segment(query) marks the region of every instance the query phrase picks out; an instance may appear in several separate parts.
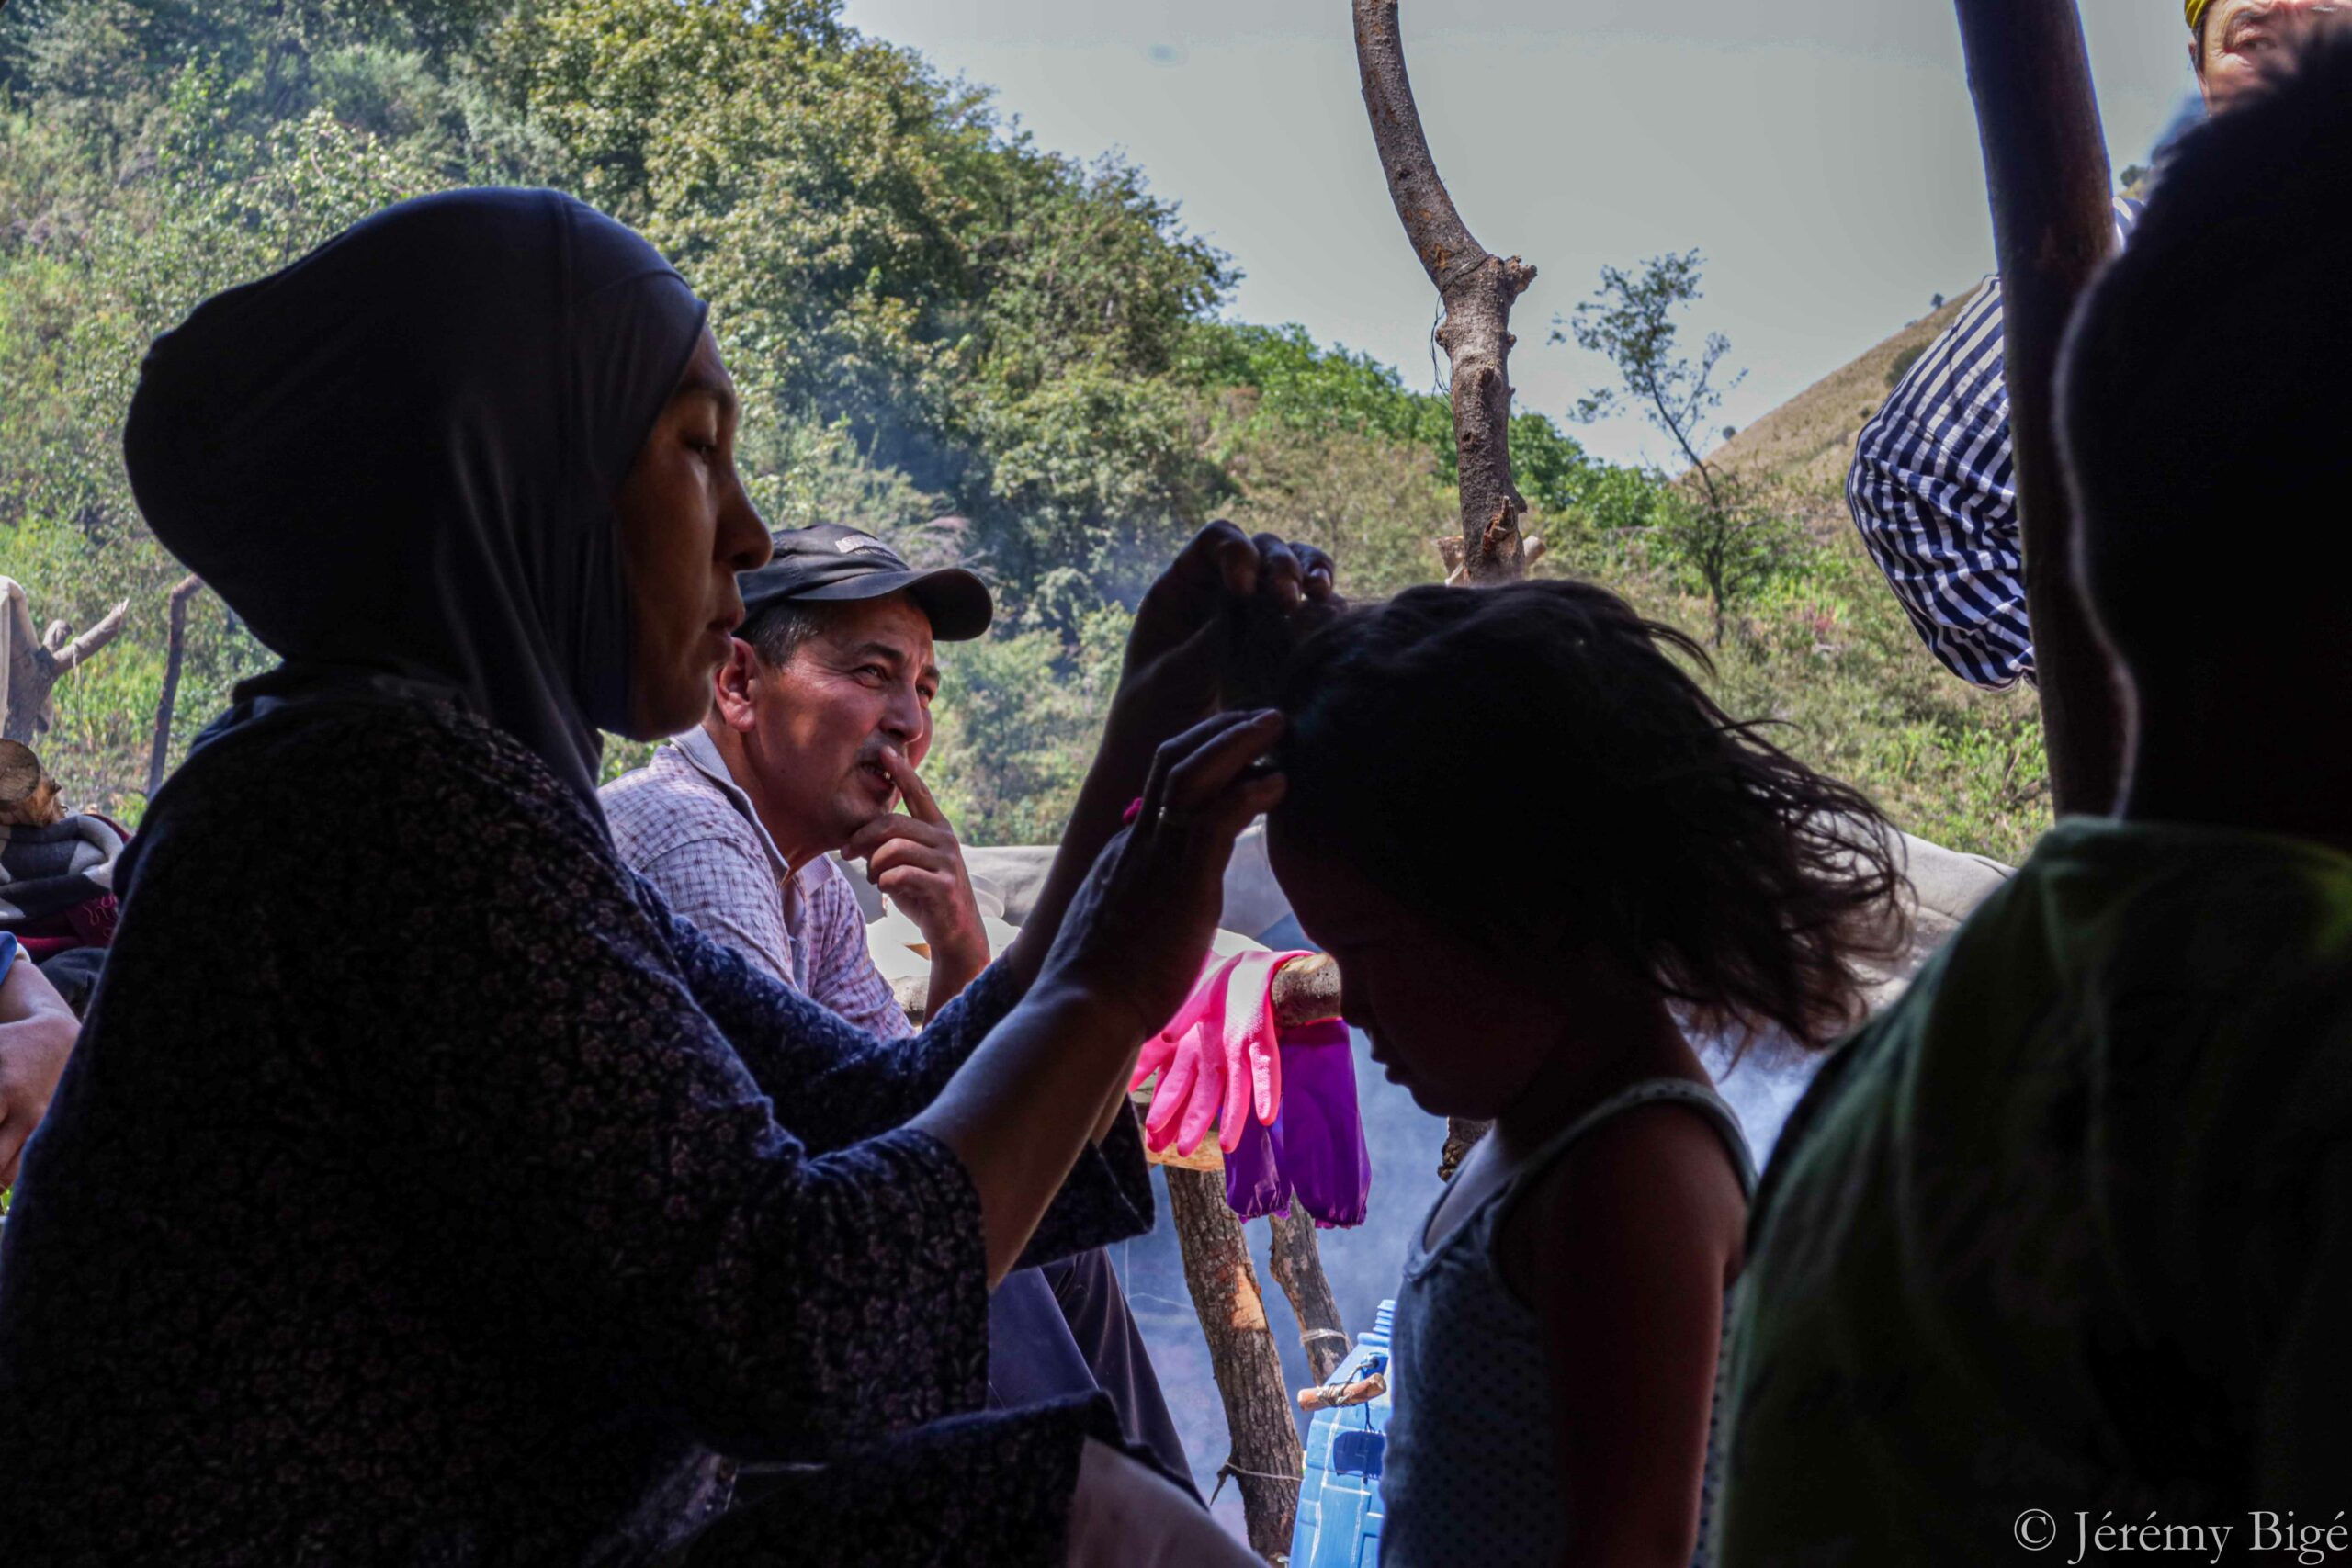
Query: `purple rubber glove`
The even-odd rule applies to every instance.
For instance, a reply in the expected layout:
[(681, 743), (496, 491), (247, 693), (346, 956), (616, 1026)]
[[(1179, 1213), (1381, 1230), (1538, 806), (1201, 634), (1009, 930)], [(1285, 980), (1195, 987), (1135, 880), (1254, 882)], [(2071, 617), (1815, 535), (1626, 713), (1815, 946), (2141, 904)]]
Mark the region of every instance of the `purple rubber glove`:
[(1225, 1153), (1224, 1163), (1226, 1198), (1229, 1208), (1244, 1222), (1269, 1214), (1288, 1212), (1291, 1190), (1283, 1173), (1278, 1128), (1250, 1119), (1235, 1148)]
[(1272, 1131), (1283, 1180), (1306, 1213), (1324, 1227), (1352, 1227), (1366, 1218), (1372, 1173), (1356, 1089), (1350, 1032), (1345, 1022), (1334, 1020), (1282, 1030), (1279, 1046), (1283, 1064), (1284, 1098), (1281, 1116)]

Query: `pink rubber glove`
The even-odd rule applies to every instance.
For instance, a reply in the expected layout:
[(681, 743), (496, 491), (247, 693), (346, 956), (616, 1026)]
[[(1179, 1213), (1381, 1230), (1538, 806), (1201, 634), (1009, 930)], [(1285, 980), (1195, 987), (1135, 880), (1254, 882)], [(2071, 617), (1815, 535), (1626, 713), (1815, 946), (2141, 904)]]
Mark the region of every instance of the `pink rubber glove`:
[(1213, 1121), (1218, 1126), (1220, 1148), (1228, 1155), (1238, 1146), (1250, 1117), (1270, 1125), (1280, 1112), (1282, 1099), (1281, 1060), (1270, 992), (1274, 974), (1305, 952), (1247, 953), (1220, 961), (1212, 955), (1192, 994), (1171, 1022), (1144, 1045), (1130, 1089), (1161, 1074), (1146, 1122), (1147, 1143), (1154, 1150), (1164, 1150), (1171, 1141), (1187, 1156), (1198, 1147)]
[(1198, 1147), (1224, 1100), (1222, 1063), (1204, 1064), (1211, 1038), (1221, 1038), (1221, 1020), (1214, 1016), (1221, 1010), (1225, 993), (1223, 980), (1238, 960), (1210, 954), (1204, 961), (1202, 976), (1173, 1019), (1162, 1030), (1146, 1041), (1131, 1079), (1130, 1091), (1142, 1087), (1156, 1072), (1160, 1077), (1144, 1124), (1147, 1145), (1155, 1151), (1165, 1150), (1172, 1140), (1186, 1156)]
[(1271, 1125), (1279, 1113), (1282, 1100), (1281, 1060), (1271, 991), (1273, 976), (1283, 964), (1305, 954), (1297, 953), (1249, 953), (1238, 959), (1226, 976), (1220, 1056), (1225, 1067), (1224, 1094), (1220, 1109), (1220, 1148), (1228, 1154), (1238, 1145), (1248, 1113), (1253, 1110), (1260, 1123)]

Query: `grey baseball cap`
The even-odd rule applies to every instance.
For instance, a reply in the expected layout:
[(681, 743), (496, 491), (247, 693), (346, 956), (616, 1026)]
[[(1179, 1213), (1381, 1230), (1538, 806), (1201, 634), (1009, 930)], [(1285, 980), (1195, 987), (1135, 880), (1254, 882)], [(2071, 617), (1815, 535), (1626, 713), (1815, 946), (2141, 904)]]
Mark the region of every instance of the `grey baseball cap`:
[(933, 638), (942, 641), (971, 640), (984, 635), (993, 618), (993, 601), (984, 582), (970, 571), (956, 568), (916, 570), (875, 536), (839, 525), (825, 524), (775, 534), (772, 559), (764, 566), (739, 575), (738, 585), (749, 616), (779, 601), (842, 602), (876, 598), (906, 592), (930, 620)]

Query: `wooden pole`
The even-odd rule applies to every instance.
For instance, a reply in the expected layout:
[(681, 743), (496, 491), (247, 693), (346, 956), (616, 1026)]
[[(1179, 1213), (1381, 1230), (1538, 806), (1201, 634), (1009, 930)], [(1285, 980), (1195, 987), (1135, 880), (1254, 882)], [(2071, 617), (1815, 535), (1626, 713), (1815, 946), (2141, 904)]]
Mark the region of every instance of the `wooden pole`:
[(172, 728), (176, 693), (184, 663), (187, 620), (189, 602), (203, 586), (200, 578), (191, 573), (170, 590), (166, 665), (153, 737), (145, 793), (151, 799), (163, 783)]
[[(1233, 1433), (1233, 1452), (1271, 1446), (1261, 1434), (1244, 1438), (1277, 1403), (1289, 1410), (1279, 1355), (1265, 1318), (1244, 1230), (1225, 1202), (1217, 1144), (1210, 1139), (1190, 1156), (1170, 1150), (1148, 1156), (1167, 1168), (1180, 1247)], [(1313, 1221), (1296, 1211), (1272, 1218), (1271, 1269), (1291, 1304), (1314, 1377), (1319, 1382), (1344, 1358), (1348, 1342), (1340, 1312), (1322, 1265)], [(1286, 1028), (1336, 1018), (1340, 1010), (1340, 974), (1329, 955), (1315, 954), (1278, 970), (1271, 987), (1276, 1021)], [(1297, 1497), (1290, 1487), (1279, 1528), (1270, 1520), (1265, 1534), (1286, 1551)], [(1240, 1289), (1224, 1281), (1245, 1279), (1249, 1309), (1237, 1312), (1223, 1303), (1240, 1299)], [(1229, 1468), (1263, 1471), (1266, 1467), (1236, 1458)], [(1254, 1329), (1232, 1326), (1235, 1317), (1257, 1322)], [(1252, 1515), (1252, 1542), (1262, 1551), (1257, 1523)], [(1220, 1304), (1203, 1299), (1205, 1289)], [(1245, 1486), (1245, 1512), (1252, 1506)], [(1204, 1205), (1214, 1213), (1192, 1213)]]
[(2062, 338), (2075, 303), (2114, 245), (2111, 179), (2079, 15), (2074, 0), (1957, 0), (1957, 10), (1985, 166), (2002, 294), (2005, 360), (2028, 603), (2056, 813), (2105, 815), (2114, 807), (2120, 782), (2123, 734), (2121, 703), (2074, 579), (2071, 545), (2075, 524), (2055, 444), (2053, 381)]
[(1457, 440), (1464, 570), (1471, 584), (1510, 581), (1525, 576), (1526, 560), (1517, 521), (1528, 509), (1512, 479), (1509, 449), (1510, 309), (1537, 274), (1518, 257), (1497, 258), (1483, 248), (1466, 227), (1434, 166), (1408, 75), (1398, 23), (1398, 0), (1352, 0), (1353, 28), (1363, 98), (1394, 206), (1422, 267), (1439, 291), (1445, 313), (1436, 337), (1452, 363), (1451, 401)]
[(1272, 1236), (1270, 1269), (1291, 1305), (1314, 1381), (1322, 1383), (1346, 1357), (1350, 1343), (1335, 1296), (1320, 1261), (1315, 1222), (1294, 1201), (1291, 1213), (1269, 1216)]
[[(1516, 520), (1527, 510), (1512, 478), (1509, 450), (1510, 401), (1507, 355), (1517, 340), (1508, 330), (1510, 308), (1537, 274), (1517, 256), (1499, 261), (1470, 233), (1434, 166), (1408, 79), (1399, 29), (1397, 0), (1351, 0), (1363, 97), (1394, 205), (1424, 270), (1438, 288), (1446, 311), (1437, 337), (1453, 365), (1451, 400), (1457, 438), (1462, 519), (1458, 544), (1439, 544), (1448, 582), (1476, 587), (1520, 580), (1542, 551), (1541, 542), (1521, 540)], [(1450, 1120), (1440, 1172), (1448, 1180), (1487, 1124)]]
[(1189, 1287), (1209, 1349), (1230, 1433), (1230, 1450), (1218, 1475), (1235, 1480), (1242, 1496), (1250, 1545), (1270, 1562), (1286, 1562), (1304, 1468), (1304, 1457), (1281, 1369), (1279, 1353), (1265, 1315), (1262, 1296), (1241, 1224), (1227, 1204), (1220, 1175), (1171, 1168), (1166, 1172), (1171, 1217), (1179, 1240)]

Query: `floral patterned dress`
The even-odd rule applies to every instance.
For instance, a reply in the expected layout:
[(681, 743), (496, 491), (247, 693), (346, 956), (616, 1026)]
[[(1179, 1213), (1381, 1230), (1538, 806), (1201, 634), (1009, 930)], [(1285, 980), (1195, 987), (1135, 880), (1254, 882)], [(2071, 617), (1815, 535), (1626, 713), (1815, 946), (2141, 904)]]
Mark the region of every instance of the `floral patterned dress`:
[[(1002, 971), (984, 975), (922, 1035), (894, 1043), (865, 1036), (682, 923), (614, 858), (600, 821), (516, 741), (451, 706), (339, 698), (256, 720), (200, 750), (158, 797), (133, 852), (123, 923), (107, 974), (0, 1236), (0, 1534), (11, 1563), (430, 1564), (1055, 1562), (1084, 1436), (1117, 1437), (1103, 1403), (987, 1416), (985, 1258), (975, 1189), (944, 1146), (904, 1127), (1018, 998)], [(1151, 1192), (1129, 1119), (1074, 1172), (1025, 1262), (1148, 1229)], [(763, 1502), (711, 1523), (735, 1460), (769, 1462)]]

